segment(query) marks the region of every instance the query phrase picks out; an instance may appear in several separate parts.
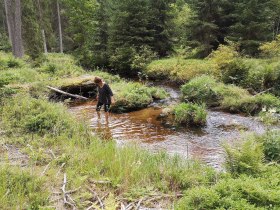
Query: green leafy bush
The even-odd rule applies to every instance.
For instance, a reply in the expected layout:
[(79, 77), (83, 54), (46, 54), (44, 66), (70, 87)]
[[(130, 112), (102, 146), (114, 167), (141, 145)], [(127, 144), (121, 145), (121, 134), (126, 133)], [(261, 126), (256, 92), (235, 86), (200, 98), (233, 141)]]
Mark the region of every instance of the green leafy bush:
[(213, 63), (207, 60), (193, 59), (183, 59), (180, 57), (172, 57), (172, 58), (157, 60), (154, 61), (149, 64), (145, 72), (148, 76), (152, 78), (165, 79), (170, 79), (176, 82), (185, 82), (197, 76), (210, 73), (213, 71)]
[(272, 42), (263, 43), (259, 48), (261, 52), (261, 55), (265, 57), (276, 57), (280, 56), (280, 35), (278, 35), (276, 39), (277, 40), (270, 41)]
[(243, 63), (246, 65), (249, 70), (246, 79), (243, 80), (241, 84), (243, 87), (253, 89), (253, 90), (258, 92), (266, 90), (270, 88), (272, 93), (277, 93), (275, 94), (279, 95), (280, 85), (279, 87), (280, 77), (280, 62), (277, 60), (255, 59), (243, 59)]
[(240, 142), (240, 144), (233, 146), (226, 145), (224, 146), (226, 153), (226, 167), (227, 171), (234, 175), (245, 174), (252, 175), (256, 175), (261, 172), (262, 168), (262, 164), (264, 160), (264, 156), (262, 144), (258, 143), (253, 136), (251, 138), (245, 141)]
[(181, 210), (185, 210), (189, 209), (191, 210), (198, 209), (196, 210), (211, 209), (215, 209), (219, 206), (220, 196), (214, 189), (203, 187), (198, 187), (188, 191), (187, 195), (183, 197), (180, 201), (176, 209)]
[(260, 112), (264, 107), (268, 109), (270, 108), (274, 108), (279, 111), (280, 105), (280, 100), (272, 94), (261, 94), (254, 96), (250, 95), (248, 91), (239, 87), (232, 85), (226, 85), (217, 81), (211, 77), (205, 75), (200, 77), (195, 78), (187, 83), (180, 88), (183, 94), (183, 100), (198, 103), (205, 103), (209, 106), (220, 106), (224, 109), (233, 112), (242, 112), (250, 114), (254, 114)]
[(38, 209), (43, 205), (47, 204), (47, 197), (48, 195), (46, 190), (43, 186), (43, 181), (36, 177), (21, 169), (9, 167), (10, 168), (4, 167), (6, 168), (0, 167), (0, 201), (2, 209)]
[(135, 48), (126, 46), (124, 46), (116, 49), (114, 53), (110, 56), (109, 60), (110, 62), (110, 66), (116, 70), (120, 73), (126, 73), (132, 75), (137, 73), (137, 71), (130, 71), (133, 60), (133, 58), (136, 54), (137, 53)]
[(4, 101), (4, 105), (2, 109), (2, 119), (8, 129), (18, 129), (23, 132), (33, 132), (43, 134), (59, 135), (64, 132), (70, 133), (74, 132), (73, 123), (74, 119), (71, 118), (67, 112), (62, 106), (62, 104), (54, 104), (49, 102), (45, 99), (35, 99), (28, 96), (19, 95), (11, 99), (7, 99)]
[(277, 115), (275, 113), (270, 111), (270, 110), (266, 111), (261, 111), (258, 116), (258, 119), (262, 122), (267, 125), (277, 125), (279, 122), (279, 116), (275, 116)]
[(20, 59), (14, 58), (14, 56), (10, 53), (5, 53), (0, 51), (0, 70), (11, 68), (15, 68), (24, 67), (26, 65), (24, 61)]
[(176, 105), (173, 110), (175, 116), (174, 117), (175, 123), (180, 124), (193, 125), (198, 126), (205, 125), (206, 123), (207, 112), (205, 108), (205, 105), (192, 104), (188, 103), (183, 103)]
[(112, 107), (112, 111), (115, 112), (125, 112), (130, 111), (137, 110), (141, 108), (146, 107), (154, 100), (152, 99), (161, 99), (166, 98), (167, 94), (163, 89), (159, 88), (152, 87), (148, 87), (144, 85), (139, 83), (127, 82), (120, 82), (118, 83), (114, 83), (112, 84), (112, 88), (116, 94), (115, 93), (116, 102)]
[[(280, 206), (280, 202), (278, 197), (280, 190), (278, 183), (279, 183), (279, 174), (271, 174), (270, 170), (268, 173), (260, 177), (254, 178), (250, 176), (243, 175), (235, 179), (233, 178), (225, 178), (221, 180), (215, 185), (208, 187), (206, 186), (190, 189), (185, 192), (185, 196), (181, 199), (175, 209), (181, 210), (186, 209), (194, 210), (215, 209), (244, 209), (248, 210), (263, 209), (278, 209)], [(274, 173), (278, 170), (274, 171)]]
[(76, 63), (76, 61), (72, 56), (64, 54), (54, 53), (48, 53), (41, 62), (41, 66), (37, 69), (41, 72), (47, 73), (52, 75), (53, 76), (62, 77), (79, 76), (86, 72), (79, 66)]
[(218, 96), (214, 89), (217, 85), (217, 84), (216, 80), (212, 77), (204, 75), (203, 76), (197, 77), (191, 80), (187, 83), (182, 86), (181, 87), (181, 91), (185, 100), (187, 101), (199, 103), (205, 103), (209, 105), (216, 104), (218, 100)]
[(154, 52), (152, 50), (149, 46), (142, 46), (138, 52), (136, 53), (135, 54), (132, 59), (131, 68), (135, 71), (141, 71), (145, 70), (148, 64), (153, 60), (157, 58), (157, 54)]
[(275, 161), (279, 163), (280, 161), (280, 132), (278, 131), (271, 131), (273, 132), (268, 132), (257, 139), (263, 144), (263, 145), (265, 157), (268, 161)]

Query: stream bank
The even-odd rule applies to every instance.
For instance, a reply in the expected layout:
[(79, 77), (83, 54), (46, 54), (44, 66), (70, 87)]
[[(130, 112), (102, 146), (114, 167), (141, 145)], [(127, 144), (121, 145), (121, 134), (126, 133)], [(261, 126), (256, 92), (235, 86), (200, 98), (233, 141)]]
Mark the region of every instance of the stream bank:
[(145, 148), (153, 152), (164, 151), (172, 155), (179, 155), (184, 157), (198, 159), (219, 170), (222, 170), (224, 161), (224, 153), (222, 145), (225, 143), (232, 143), (238, 140), (243, 135), (252, 132), (259, 134), (265, 133), (267, 127), (253, 117), (249, 117), (238, 114), (231, 114), (220, 111), (208, 110), (208, 114), (206, 126), (201, 128), (182, 128), (176, 129), (171, 126), (163, 126), (162, 121), (158, 116), (160, 115), (164, 106), (175, 103), (180, 98), (179, 90), (172, 86), (161, 85), (171, 96), (167, 99), (152, 103), (149, 107), (138, 111), (120, 114), (111, 113), (109, 120), (107, 122), (102, 111), (99, 119), (95, 110), (96, 102), (90, 101), (85, 103), (81, 103), (73, 105), (69, 108), (72, 113), (78, 117), (82, 117), (86, 119), (92, 128), (94, 133), (99, 135), (105, 139), (114, 139), (120, 144), (124, 144), (130, 142), (136, 143)]

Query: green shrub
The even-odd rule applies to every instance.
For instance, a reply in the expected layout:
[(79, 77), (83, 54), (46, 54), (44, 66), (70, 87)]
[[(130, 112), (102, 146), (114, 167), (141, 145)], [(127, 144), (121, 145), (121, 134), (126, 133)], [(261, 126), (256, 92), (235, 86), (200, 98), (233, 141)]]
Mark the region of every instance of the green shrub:
[(71, 135), (74, 131), (73, 124), (74, 119), (71, 118), (65, 108), (63, 108), (62, 104), (54, 104), (49, 102), (45, 99), (35, 99), (28, 96), (19, 95), (11, 99), (6, 99), (2, 108), (2, 119), (5, 124), (6, 129), (12, 130), (18, 129), (23, 132), (31, 132), (43, 134), (59, 135), (65, 131)]
[(152, 99), (161, 99), (166, 98), (167, 94), (163, 89), (159, 88), (152, 87), (148, 87), (142, 84), (133, 82), (121, 82), (117, 83), (112, 83), (112, 88), (116, 94), (115, 95), (116, 102), (112, 107), (112, 111), (115, 112), (124, 112), (136, 110), (146, 107), (154, 100)]
[(249, 68), (244, 64), (242, 59), (236, 59), (230, 63), (223, 69), (221, 74), (221, 78), (224, 83), (228, 83), (232, 84), (241, 85), (246, 78), (247, 78), (249, 70)]
[(276, 39), (277, 40), (270, 41), (272, 42), (263, 43), (259, 48), (261, 52), (261, 55), (265, 57), (276, 57), (280, 56), (280, 35), (278, 35)]
[(197, 210), (212, 209), (216, 209), (219, 205), (220, 197), (218, 193), (213, 189), (204, 187), (198, 187), (191, 190), (187, 191), (187, 195), (182, 198), (179, 203), (176, 209), (181, 210)]
[(239, 87), (232, 85), (226, 85), (217, 81), (211, 77), (205, 75), (200, 77), (195, 78), (181, 87), (182, 94), (183, 94), (183, 100), (198, 103), (205, 103), (209, 106), (220, 106), (224, 109), (233, 112), (243, 112), (249, 114), (254, 114), (260, 112), (264, 108), (270, 109), (271, 108), (276, 109), (278, 112), (280, 108), (280, 99), (271, 94), (261, 94), (254, 96), (250, 95), (248, 91)]
[(263, 144), (263, 145), (265, 157), (268, 161), (275, 161), (279, 163), (280, 161), (280, 132), (278, 131), (271, 131), (273, 132), (268, 132), (257, 139)]
[(226, 145), (224, 146), (226, 153), (226, 167), (227, 171), (234, 175), (245, 174), (252, 175), (256, 175), (261, 172), (263, 166), (262, 165), (264, 158), (263, 148), (261, 144), (256, 141), (254, 137), (252, 137), (248, 139), (248, 140), (240, 142), (240, 144), (233, 146)]
[(180, 57), (172, 57), (172, 58), (157, 60), (154, 61), (149, 64), (145, 72), (148, 76), (152, 78), (165, 79), (169, 79), (179, 83), (188, 81), (189, 80), (197, 76), (210, 73), (213, 71), (213, 67), (212, 62), (208, 61), (209, 60), (191, 59), (183, 59)]
[(218, 96), (213, 89), (217, 84), (216, 80), (212, 77), (204, 75), (203, 76), (197, 77), (191, 80), (187, 83), (182, 86), (181, 89), (184, 99), (185, 100), (191, 102), (201, 103), (205, 103), (209, 105), (216, 104), (218, 100)]
[(110, 65), (113, 68), (119, 73), (132, 75), (137, 73), (137, 71), (130, 71), (133, 60), (133, 58), (136, 54), (137, 53), (135, 48), (126, 46), (122, 47), (117, 48), (113, 54), (114, 55), (111, 55), (109, 59)]
[(77, 65), (75, 60), (72, 56), (64, 54), (54, 53), (48, 53), (44, 59), (43, 59), (41, 64), (38, 70), (45, 73), (51, 74), (51, 76), (63, 77), (78, 76), (79, 76), (85, 73), (85, 72), (81, 67)]
[(244, 209), (248, 210), (263, 209), (278, 209), (280, 206), (279, 195), (280, 191), (279, 184), (280, 179), (279, 174), (279, 168), (276, 168), (272, 170), (268, 170), (264, 174), (260, 174), (260, 177), (252, 178), (254, 177), (243, 175), (237, 178), (224, 178), (219, 180), (215, 185), (207, 187), (207, 186), (193, 188), (186, 191), (184, 197), (181, 199), (175, 209), (198, 209), (202, 210), (207, 209)]
[(277, 116), (276, 115), (274, 112), (270, 112), (270, 110), (266, 111), (261, 111), (258, 116), (258, 119), (266, 125), (277, 125), (279, 122), (279, 117)]
[(21, 169), (9, 167), (10, 168), (6, 168), (0, 167), (0, 204), (2, 209), (38, 209), (42, 206), (47, 205), (47, 194), (46, 189), (44, 189), (42, 180), (41, 180), (25, 171)]
[(206, 123), (207, 112), (205, 108), (205, 105), (192, 104), (188, 103), (182, 103), (177, 105), (173, 108), (175, 123), (180, 124), (193, 125), (198, 126), (205, 125)]
[(20, 59), (14, 58), (14, 56), (10, 53), (5, 53), (0, 51), (0, 70), (6, 69), (9, 68), (15, 68), (24, 67), (26, 65), (24, 61)]
[(272, 88), (271, 92), (279, 94), (280, 86), (279, 87), (280, 77), (280, 62), (277, 60), (254, 59), (253, 59), (243, 59), (244, 61), (243, 62), (248, 68), (249, 69), (247, 77), (242, 83), (243, 87), (252, 89), (258, 92), (266, 90), (270, 88)]
[(136, 53), (132, 59), (131, 68), (135, 71), (141, 71), (145, 70), (148, 64), (153, 60), (157, 58), (157, 54), (154, 52), (152, 50), (149, 46), (142, 46), (138, 52)]

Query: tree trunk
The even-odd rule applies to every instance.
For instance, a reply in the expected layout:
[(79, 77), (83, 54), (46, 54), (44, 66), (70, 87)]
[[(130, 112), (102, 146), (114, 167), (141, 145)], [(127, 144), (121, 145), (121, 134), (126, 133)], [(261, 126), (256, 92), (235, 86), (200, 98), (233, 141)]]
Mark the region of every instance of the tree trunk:
[(15, 51), (15, 57), (19, 57), (19, 58), (23, 57), (24, 54), (23, 49), (22, 31), (21, 11), (21, 0), (15, 0), (15, 14), (14, 34), (14, 39), (15, 45), (14, 43)]
[(40, 0), (37, 0), (39, 15), (40, 26), (42, 35), (43, 42), (44, 52), (46, 54), (48, 53), (47, 48), (45, 33), (45, 32), (43, 24), (42, 10), (41, 9)]
[(4, 0), (5, 12), (7, 25), (8, 31), (8, 35), (10, 43), (12, 44), (12, 40), (11, 27), (9, 19), (10, 21), (9, 15), (10, 17), (10, 15), (8, 7), (8, 3), (11, 3), (7, 1), (10, 1), (8, 0)]
[(59, 34), (59, 41), (60, 45), (59, 43), (60, 49), (60, 53), (63, 53), (63, 46), (62, 35), (61, 20), (60, 13), (60, 9), (58, 0), (57, 1), (57, 6), (58, 20)]
[(20, 0), (5, 0), (5, 7), (7, 23), (9, 38), (11, 42), (12, 47), (13, 55), (20, 58), (22, 57), (24, 53), (23, 49), (22, 32), (21, 27), (22, 29), (21, 12), (21, 4)]

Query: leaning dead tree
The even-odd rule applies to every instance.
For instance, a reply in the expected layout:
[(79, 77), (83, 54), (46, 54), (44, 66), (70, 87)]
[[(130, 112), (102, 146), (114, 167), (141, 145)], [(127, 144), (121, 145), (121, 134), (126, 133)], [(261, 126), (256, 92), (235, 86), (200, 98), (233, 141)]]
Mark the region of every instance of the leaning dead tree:
[(43, 45), (44, 49), (44, 53), (46, 54), (48, 53), (46, 39), (44, 27), (43, 20), (43, 14), (42, 12), (40, 0), (37, 0), (38, 8), (39, 16), (39, 20), (42, 36)]
[(21, 6), (21, 0), (4, 0), (5, 9), (7, 24), (9, 36), (9, 39), (11, 43), (12, 47), (13, 55), (20, 58), (24, 55), (23, 42), (22, 37), (22, 33)]
[(61, 18), (60, 14), (60, 10), (59, 1), (57, 0), (57, 5), (58, 21), (59, 37), (59, 43), (60, 49), (60, 53), (63, 53), (63, 48), (62, 33)]

